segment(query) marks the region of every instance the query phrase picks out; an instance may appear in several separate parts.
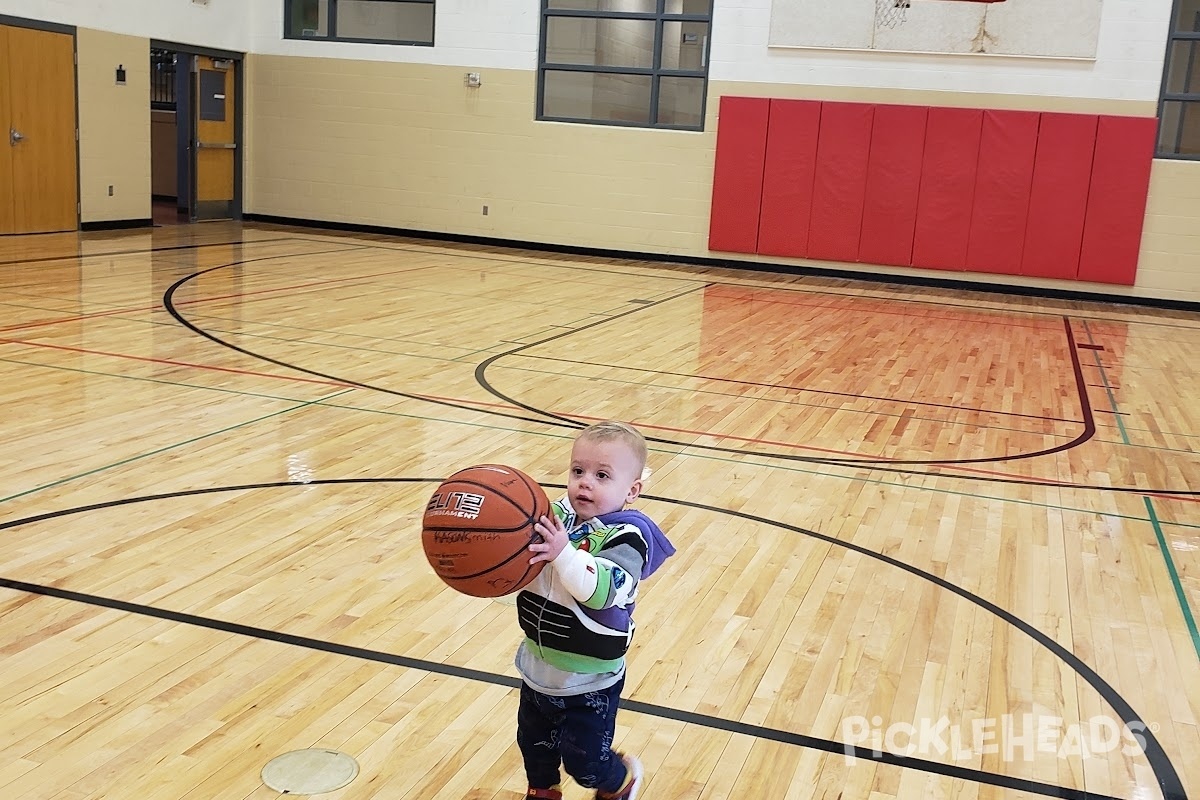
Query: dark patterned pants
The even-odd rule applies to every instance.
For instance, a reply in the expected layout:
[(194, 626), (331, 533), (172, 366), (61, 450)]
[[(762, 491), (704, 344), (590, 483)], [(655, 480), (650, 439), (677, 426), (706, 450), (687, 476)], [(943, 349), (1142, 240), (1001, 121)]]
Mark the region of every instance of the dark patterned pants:
[(625, 779), (625, 766), (611, 748), (615, 727), (615, 719), (624, 682), (623, 678), (607, 689), (580, 695), (560, 697), (541, 694), (522, 682), (518, 715), (517, 741), (523, 756), (528, 783), (531, 788), (549, 788), (560, 782), (559, 765), (581, 786), (614, 793)]

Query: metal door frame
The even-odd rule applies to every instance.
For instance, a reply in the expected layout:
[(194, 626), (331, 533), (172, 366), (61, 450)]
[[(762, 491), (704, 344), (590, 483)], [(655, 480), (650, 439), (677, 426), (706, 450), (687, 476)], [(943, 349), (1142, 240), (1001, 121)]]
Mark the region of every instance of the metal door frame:
[[(231, 218), (236, 221), (243, 218), (243, 179), (245, 152), (245, 116), (244, 112), (245, 54), (200, 46), (155, 39), (150, 39), (151, 48), (170, 50), (187, 57), (187, 72), (191, 75), (195, 55), (233, 61), (235, 76), (234, 140), (237, 146), (234, 161), (234, 193)], [(198, 120), (194, 110), (189, 108), (190, 125), (187, 161), (189, 166), (188, 215), (190, 222), (196, 222), (197, 191), (195, 175), (196, 167), (196, 135)], [(192, 102), (194, 98), (188, 97), (188, 103)]]

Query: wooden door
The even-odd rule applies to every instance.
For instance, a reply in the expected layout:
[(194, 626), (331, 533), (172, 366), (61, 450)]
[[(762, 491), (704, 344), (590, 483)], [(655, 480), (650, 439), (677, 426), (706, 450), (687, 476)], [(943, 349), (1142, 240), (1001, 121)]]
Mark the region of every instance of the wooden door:
[(0, 25), (0, 137), (0, 233), (35, 233), (76, 230), (78, 225), (78, 200), (74, 39), (69, 34)]
[(205, 56), (196, 56), (193, 74), (193, 116), (195, 131), (193, 154), (194, 219), (231, 219), (234, 213), (235, 183), (235, 168), (238, 155), (235, 118), (236, 62), (216, 60)]

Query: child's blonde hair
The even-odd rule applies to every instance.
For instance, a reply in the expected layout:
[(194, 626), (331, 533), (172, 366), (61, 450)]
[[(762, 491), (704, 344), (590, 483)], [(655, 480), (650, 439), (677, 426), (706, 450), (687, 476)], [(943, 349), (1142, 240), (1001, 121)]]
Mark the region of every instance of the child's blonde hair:
[(645, 481), (649, 476), (650, 472), (646, 465), (648, 454), (647, 444), (643, 435), (631, 425), (615, 420), (608, 420), (585, 427), (578, 435), (577, 439), (589, 439), (595, 441), (608, 441), (617, 440), (622, 442), (628, 446), (637, 459), (641, 479)]

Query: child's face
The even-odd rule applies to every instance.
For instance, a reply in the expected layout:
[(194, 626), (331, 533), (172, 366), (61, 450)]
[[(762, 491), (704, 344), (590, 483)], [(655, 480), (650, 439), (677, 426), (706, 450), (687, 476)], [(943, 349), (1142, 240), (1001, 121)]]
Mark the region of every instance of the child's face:
[(632, 449), (620, 439), (598, 440), (584, 438), (575, 440), (572, 451), (568, 485), (568, 497), (572, 506), (582, 520), (621, 510), (639, 496), (641, 488), (641, 468)]

